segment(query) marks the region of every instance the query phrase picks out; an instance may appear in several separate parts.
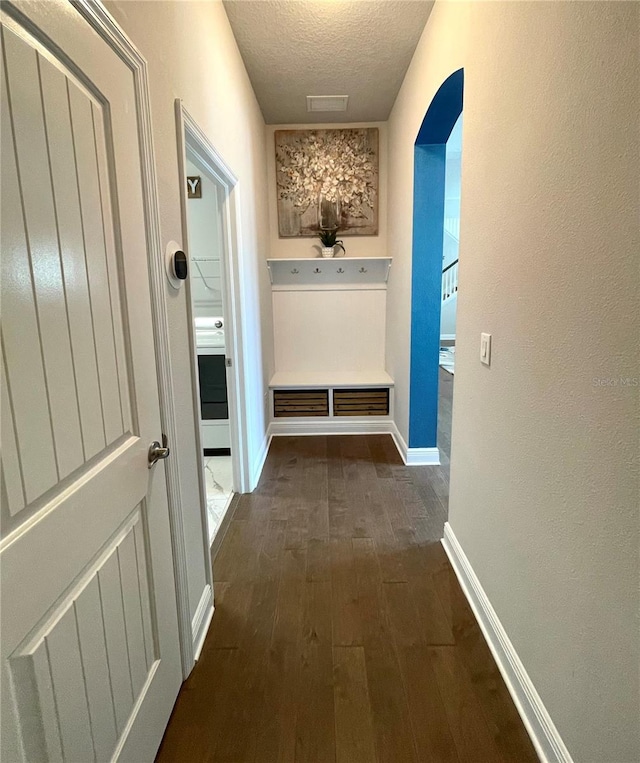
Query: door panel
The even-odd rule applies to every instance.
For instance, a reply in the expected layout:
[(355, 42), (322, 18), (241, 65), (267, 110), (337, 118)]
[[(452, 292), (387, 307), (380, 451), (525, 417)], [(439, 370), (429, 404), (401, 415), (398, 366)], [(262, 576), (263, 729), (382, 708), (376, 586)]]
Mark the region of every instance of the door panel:
[(133, 76), (126, 65), (69, 4), (59, 0), (3, 5), (2, 116), (2, 539), (0, 546), (2, 573), (2, 754), (10, 761), (152, 760), (180, 685), (181, 671), (164, 465), (147, 468), (147, 448), (161, 433), (151, 315), (140, 154)]
[[(69, 88), (69, 96), (77, 170), (78, 186), (80, 195), (90, 299), (97, 361), (98, 365), (103, 418), (106, 444), (111, 444), (124, 430), (115, 344), (114, 306), (112, 301), (117, 295), (110, 295), (108, 259), (112, 259), (112, 251), (108, 258), (105, 243), (104, 211), (100, 194), (99, 163), (96, 143), (95, 122), (101, 122), (102, 113), (96, 114), (95, 105), (76, 87)], [(100, 153), (105, 153), (102, 145)], [(116, 309), (121, 308), (116, 301)]]
[(67, 313), (74, 365), (74, 371), (85, 461), (104, 448), (105, 441), (97, 363), (94, 347), (94, 331), (85, 257), (85, 242), (76, 168), (76, 157), (69, 105), (68, 81), (63, 72), (40, 56), (39, 65), (44, 115), (49, 153), (53, 195), (55, 200), (60, 253), (64, 282)]
[[(31, 267), (31, 286), (35, 300), (39, 340), (44, 366), (47, 416), (53, 433), (53, 459), (56, 469), (50, 471), (47, 488), (78, 467), (83, 461), (79, 419), (75, 396), (68, 393), (74, 382), (71, 352), (64, 300), (56, 298), (62, 291), (62, 273), (58, 255), (55, 210), (48, 169), (48, 152), (42, 111), (37, 52), (9, 30), (3, 30), (3, 37), (12, 135), (3, 136), (2, 154), (9, 150), (8, 139), (13, 139), (22, 207)], [(23, 427), (35, 431), (37, 427), (29, 411), (22, 411), (18, 437), (19, 441)], [(9, 382), (14, 389), (17, 383), (12, 364), (8, 362)], [(28, 493), (32, 499), (37, 496), (32, 485), (27, 483)]]
[[(49, 412), (42, 354), (39, 350), (39, 328), (33, 292), (33, 283), (23, 216), (6, 81), (3, 75), (0, 109), (2, 121), (1, 132), (2, 145), (0, 151), (1, 166), (2, 232), (1, 284), (2, 288), (2, 344), (4, 369), (7, 376), (3, 391), (10, 403), (3, 411), (3, 423), (10, 411), (16, 435), (12, 442), (2, 440), (3, 449), (19, 445), (25, 457), (23, 464), (18, 450), (15, 454), (20, 468), (23, 496), (10, 504), (11, 514), (19, 512), (27, 502), (39, 496), (57, 481), (57, 472), (54, 453), (53, 435), (50, 426), (39, 426), (35, 429), (30, 425), (30, 421), (49, 422)], [(8, 486), (15, 475), (12, 471), (5, 476)], [(34, 352), (22, 352), (25, 347), (35, 348)], [(17, 380), (11, 387), (11, 373)], [(29, 379), (29, 384), (21, 383), (23, 379)]]
[[(103, 108), (74, 82), (72, 77), (50, 62), (6, 27), (3, 31), (7, 78), (3, 86), (3, 179), (7, 194), (21, 210), (8, 208), (8, 226), (18, 228), (11, 238), (22, 243), (3, 253), (4, 296), (13, 299), (17, 264), (21, 280), (21, 310), (6, 309), (3, 323), (6, 342), (9, 410), (13, 409), (17, 433), (17, 458), (25, 476), (25, 503), (33, 501), (130, 430), (130, 406), (122, 324), (122, 313), (115, 255)], [(15, 393), (26, 370), (25, 361), (35, 366), (36, 387), (28, 400)], [(25, 346), (40, 346), (40, 360), (23, 358)], [(10, 513), (15, 514), (21, 502), (13, 500)], [(38, 423), (50, 421), (50, 434)]]
[[(141, 513), (139, 507), (78, 580), (14, 652), (9, 661), (13, 684), (21, 688), (18, 694), (18, 713), (21, 724), (28, 724), (34, 708), (40, 706), (43, 722), (29, 732), (25, 747), (27, 760), (40, 760), (52, 751), (62, 750), (63, 759), (71, 761), (92, 760), (95, 754), (99, 760), (107, 759), (114, 750), (117, 737), (124, 731), (135, 702), (139, 700), (156, 661), (153, 641), (146, 643), (143, 622), (152, 619), (148, 604), (149, 584), (145, 555), (138, 556), (135, 539), (136, 533), (141, 534)], [(147, 639), (152, 629), (147, 628)]]

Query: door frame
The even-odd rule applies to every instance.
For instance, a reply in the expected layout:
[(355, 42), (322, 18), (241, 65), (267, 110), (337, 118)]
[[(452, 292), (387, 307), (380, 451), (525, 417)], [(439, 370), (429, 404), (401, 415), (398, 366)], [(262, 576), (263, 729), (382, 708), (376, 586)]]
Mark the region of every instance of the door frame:
[[(161, 239), (160, 214), (151, 112), (148, 67), (147, 62), (100, 0), (70, 0), (71, 4), (100, 36), (130, 68), (135, 88), (135, 100), (141, 159), (141, 171), (149, 279), (154, 336), (154, 343), (160, 405), (160, 419), (163, 433), (167, 435), (170, 447), (177, 443), (177, 430), (173, 383), (170, 364), (170, 350), (166, 287), (165, 257)], [(165, 462), (165, 469), (174, 574), (176, 583), (176, 603), (183, 678), (187, 677), (193, 668), (195, 657), (187, 584), (187, 559), (182, 510), (180, 476), (177, 459), (170, 457)], [(210, 588), (210, 609), (212, 614), (212, 592)]]
[[(241, 308), (242, 300), (242, 277), (239, 267), (239, 239), (240, 223), (237, 178), (184, 105), (181, 99), (176, 99), (175, 104), (177, 135), (183, 246), (188, 256), (187, 188), (185, 183), (187, 150), (193, 154), (219, 186), (223, 196), (222, 214), (224, 251), (222, 258), (223, 315), (225, 321), (226, 359), (231, 361), (231, 366), (227, 368), (227, 378), (233, 486), (234, 492), (244, 493), (250, 490), (250, 470), (248, 460), (247, 440), (246, 397), (243, 369), (243, 337)], [(191, 281), (190, 276), (187, 280), (187, 308), (190, 324), (190, 351), (192, 362), (192, 382), (194, 393), (194, 422), (197, 435), (197, 448), (202, 452), (200, 425), (199, 384), (196, 372), (197, 356), (191, 294)], [(200, 469), (200, 482), (203, 516), (207, 521), (205, 473)], [(206, 533), (205, 544), (209, 554), (208, 537)]]

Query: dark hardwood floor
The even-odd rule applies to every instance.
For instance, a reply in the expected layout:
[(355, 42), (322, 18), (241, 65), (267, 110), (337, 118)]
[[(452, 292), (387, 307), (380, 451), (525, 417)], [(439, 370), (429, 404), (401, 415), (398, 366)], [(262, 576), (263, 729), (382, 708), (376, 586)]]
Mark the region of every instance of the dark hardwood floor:
[(452, 413), (452, 406), (454, 375), (439, 367), (439, 382), (437, 443), (440, 451), (441, 459), (442, 464), (448, 468), (451, 452), (451, 435)]
[[(216, 612), (199, 661), (182, 688), (157, 759), (163, 763), (171, 761), (305, 761), (309, 763), (401, 763), (405, 761), (528, 762), (538, 759), (440, 544), (448, 503), (448, 461), (441, 467), (404, 467), (390, 436), (274, 437), (258, 490), (238, 498), (235, 513), (214, 562)], [(441, 427), (442, 447), (450, 435)]]

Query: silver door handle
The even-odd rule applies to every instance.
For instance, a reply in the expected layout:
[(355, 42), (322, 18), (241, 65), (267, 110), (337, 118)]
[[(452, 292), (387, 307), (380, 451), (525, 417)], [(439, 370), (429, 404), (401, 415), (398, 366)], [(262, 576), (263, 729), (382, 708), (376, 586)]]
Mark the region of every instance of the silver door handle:
[(158, 460), (165, 459), (170, 455), (170, 449), (168, 446), (168, 441), (167, 437), (164, 433), (162, 436), (162, 444), (157, 441), (152, 442), (149, 448), (148, 455), (148, 465), (150, 469)]

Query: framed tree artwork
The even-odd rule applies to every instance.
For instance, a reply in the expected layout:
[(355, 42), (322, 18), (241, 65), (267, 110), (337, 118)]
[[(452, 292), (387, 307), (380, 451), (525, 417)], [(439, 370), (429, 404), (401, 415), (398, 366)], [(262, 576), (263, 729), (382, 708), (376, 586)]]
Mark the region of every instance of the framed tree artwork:
[(341, 235), (361, 235), (370, 236), (378, 234), (378, 193), (379, 169), (378, 128), (373, 128), (342, 129), (282, 130), (275, 131), (277, 201), (279, 237), (314, 237), (322, 230), (338, 229)]

